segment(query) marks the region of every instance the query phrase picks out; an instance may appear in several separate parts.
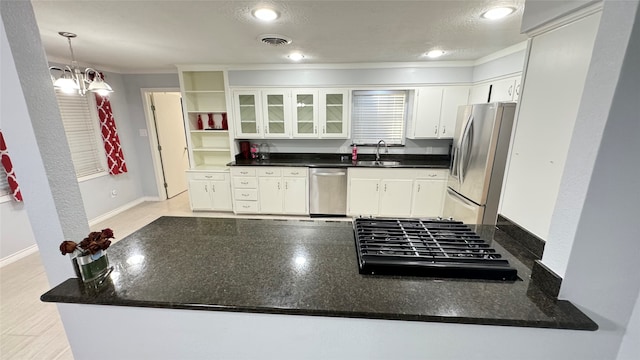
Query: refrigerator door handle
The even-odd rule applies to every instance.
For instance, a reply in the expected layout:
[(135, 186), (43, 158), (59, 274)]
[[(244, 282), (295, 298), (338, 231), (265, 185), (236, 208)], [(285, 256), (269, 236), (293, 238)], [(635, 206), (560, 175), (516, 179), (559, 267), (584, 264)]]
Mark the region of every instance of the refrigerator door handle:
[[(474, 120), (473, 115), (470, 115), (465, 127), (463, 134), (461, 138), (460, 145), (458, 153), (459, 160), (458, 161), (458, 173), (460, 184), (464, 183), (464, 173), (465, 163), (468, 167), (469, 158), (470, 154), (471, 144), (466, 144), (469, 137), (469, 133), (473, 134), (472, 133), (473, 121)], [(473, 140), (469, 140), (470, 143)]]
[(458, 166), (458, 151), (457, 147), (453, 147), (452, 150), (452, 155), (450, 164), (449, 168), (450, 172), (450, 176), (451, 176), (457, 179), (458, 177), (458, 170), (457, 172)]

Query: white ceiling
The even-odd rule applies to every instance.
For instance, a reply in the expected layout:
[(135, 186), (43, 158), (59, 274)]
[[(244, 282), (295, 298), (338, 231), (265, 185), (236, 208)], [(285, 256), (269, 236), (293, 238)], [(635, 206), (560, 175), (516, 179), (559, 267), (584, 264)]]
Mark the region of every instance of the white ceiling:
[[(124, 73), (164, 71), (175, 71), (175, 64), (291, 64), (286, 55), (295, 50), (304, 53), (306, 57), (301, 63), (363, 63), (474, 60), (525, 40), (526, 36), (519, 34), (524, 0), (370, 1), (364, 0), (332, 1), (322, 0), (272, 1), (175, 1), (153, 0), (136, 1), (92, 0), (32, 0), (43, 44), (50, 60), (68, 63), (70, 58), (67, 41), (57, 33), (65, 30), (79, 35), (72, 42), (76, 59), (82, 64)], [(482, 12), (497, 5), (517, 6), (516, 13), (500, 21), (492, 22), (478, 17)], [(282, 14), (274, 23), (263, 23), (253, 18), (250, 11), (257, 6), (267, 4)], [(259, 35), (273, 33), (293, 38), (292, 44), (275, 47), (258, 42)], [(434, 48), (442, 48), (448, 53), (437, 60), (431, 60), (421, 55)]]

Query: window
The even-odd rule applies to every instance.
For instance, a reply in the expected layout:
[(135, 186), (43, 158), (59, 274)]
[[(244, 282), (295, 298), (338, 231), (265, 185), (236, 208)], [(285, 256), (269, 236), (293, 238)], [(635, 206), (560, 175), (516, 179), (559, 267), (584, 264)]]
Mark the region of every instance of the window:
[(7, 195), (11, 193), (7, 179), (7, 175), (5, 170), (3, 166), (1, 164), (0, 166), (0, 196), (4, 196)]
[(65, 131), (69, 145), (72, 159), (76, 173), (78, 178), (100, 173), (105, 172), (105, 161), (104, 151), (100, 151), (101, 143), (101, 136), (99, 133), (99, 124), (95, 102), (91, 94), (88, 96), (81, 96), (77, 94), (66, 94), (56, 90), (56, 94)]
[(355, 144), (375, 144), (380, 140), (384, 140), (389, 145), (396, 144), (404, 144), (404, 128), (407, 104), (406, 98), (407, 96), (407, 91), (353, 91), (352, 122), (352, 139)]

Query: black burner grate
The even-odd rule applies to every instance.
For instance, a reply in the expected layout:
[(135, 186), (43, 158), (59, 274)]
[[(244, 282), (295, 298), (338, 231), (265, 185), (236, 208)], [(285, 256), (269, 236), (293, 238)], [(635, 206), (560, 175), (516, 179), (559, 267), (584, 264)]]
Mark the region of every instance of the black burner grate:
[(373, 219), (359, 218), (354, 220), (354, 228), (360, 273), (370, 274), (419, 275), (425, 276), (504, 280), (517, 280), (517, 272), (507, 261), (466, 225), (461, 222), (449, 220), (389, 219)]

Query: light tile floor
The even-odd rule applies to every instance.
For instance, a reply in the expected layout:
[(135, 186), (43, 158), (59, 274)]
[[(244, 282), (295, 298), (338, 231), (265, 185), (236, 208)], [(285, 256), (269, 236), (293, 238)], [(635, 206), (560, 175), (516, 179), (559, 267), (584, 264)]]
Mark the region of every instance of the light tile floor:
[[(50, 288), (39, 255), (35, 253), (0, 269), (0, 360), (24, 360), (28, 359), (47, 360), (55, 360), (74, 359), (55, 304), (40, 302), (39, 297)], [(169, 200), (160, 202), (145, 202), (91, 227), (92, 232), (109, 227), (115, 232), (116, 241), (125, 237), (161, 216), (238, 217), (231, 213), (203, 212), (192, 212), (189, 205), (188, 193), (185, 192)], [(245, 218), (295, 218), (302, 219), (307, 217), (257, 216), (241, 216)], [(330, 220), (341, 220), (350, 221), (350, 218), (331, 218)]]

